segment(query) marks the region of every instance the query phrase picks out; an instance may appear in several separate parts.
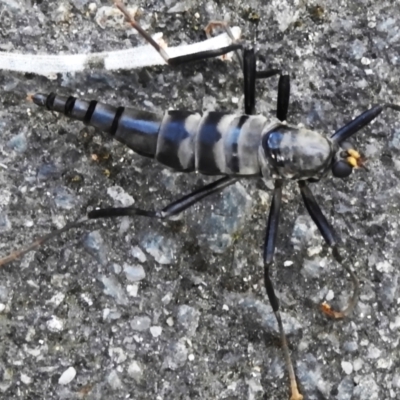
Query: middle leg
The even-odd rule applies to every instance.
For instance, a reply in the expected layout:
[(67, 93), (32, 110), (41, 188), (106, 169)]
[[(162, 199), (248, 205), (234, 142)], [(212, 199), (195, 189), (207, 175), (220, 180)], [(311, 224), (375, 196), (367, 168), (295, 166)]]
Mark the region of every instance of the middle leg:
[(220, 179), (200, 188), (176, 201), (172, 202), (161, 210), (152, 211), (140, 209), (132, 207), (118, 208), (109, 208), (94, 210), (88, 213), (88, 216), (67, 224), (63, 228), (59, 229), (39, 238), (25, 247), (20, 248), (12, 252), (6, 256), (0, 259), (0, 267), (8, 264), (20, 258), (29, 252), (37, 249), (49, 241), (74, 228), (78, 228), (92, 219), (107, 218), (111, 218), (123, 216), (133, 216), (138, 215), (153, 218), (165, 219), (180, 213), (209, 195), (216, 193), (222, 190), (226, 187), (236, 182), (239, 178), (229, 177), (224, 177)]
[(134, 207), (127, 207), (117, 208), (113, 207), (94, 210), (88, 213), (88, 219), (111, 218), (126, 216), (144, 216), (152, 218), (165, 219), (177, 215), (209, 195), (216, 193), (222, 190), (226, 187), (236, 182), (238, 178), (227, 176), (202, 187), (187, 195), (171, 203), (162, 209), (153, 211), (151, 210), (145, 210)]

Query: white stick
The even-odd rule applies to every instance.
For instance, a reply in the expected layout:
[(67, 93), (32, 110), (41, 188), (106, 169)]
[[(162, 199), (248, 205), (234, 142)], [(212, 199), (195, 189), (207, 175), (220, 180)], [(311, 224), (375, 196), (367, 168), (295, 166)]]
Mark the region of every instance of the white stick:
[[(44, 54), (40, 55), (32, 54), (23, 54), (0, 52), (0, 70), (5, 70), (28, 73), (47, 76), (57, 73), (76, 72), (86, 70), (92, 67), (103, 68), (107, 70), (134, 69), (148, 66), (161, 65), (166, 63), (155, 49), (149, 45), (124, 50), (105, 52), (86, 54), (64, 55), (65, 54), (54, 55)], [(166, 50), (169, 56), (173, 57), (195, 53), (202, 51), (218, 49), (225, 47), (233, 43), (225, 32), (220, 35), (202, 42), (168, 48)], [(239, 27), (233, 27), (231, 30), (236, 40), (239, 39), (241, 31)]]

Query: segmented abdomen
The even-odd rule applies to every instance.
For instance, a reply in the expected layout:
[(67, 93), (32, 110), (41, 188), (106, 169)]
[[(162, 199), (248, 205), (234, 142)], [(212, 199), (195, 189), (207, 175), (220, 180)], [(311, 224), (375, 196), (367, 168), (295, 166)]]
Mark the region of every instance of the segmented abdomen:
[(168, 111), (163, 114), (121, 107), (115, 107), (95, 101), (89, 102), (72, 97), (64, 97), (51, 93), (50, 95), (36, 94), (31, 97), (34, 103), (88, 124), (111, 134), (114, 138), (123, 143), (139, 154), (153, 158), (163, 164), (176, 170), (189, 172), (197, 170), (201, 173), (209, 175), (260, 175), (260, 168), (258, 157), (258, 149), (260, 145), (262, 131), (267, 118), (260, 116), (236, 115), (224, 112), (209, 112), (202, 115), (196, 112), (182, 111)]

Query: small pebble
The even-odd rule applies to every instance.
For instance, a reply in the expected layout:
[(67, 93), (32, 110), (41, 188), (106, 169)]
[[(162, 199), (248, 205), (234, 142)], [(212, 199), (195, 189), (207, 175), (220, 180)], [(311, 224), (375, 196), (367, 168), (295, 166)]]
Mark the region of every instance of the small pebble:
[(28, 146), (27, 144), (27, 140), (24, 132), (21, 132), (21, 133), (12, 137), (7, 143), (7, 147), (8, 147), (18, 153), (22, 153), (26, 151)]
[(107, 189), (107, 193), (114, 201), (116, 206), (121, 207), (128, 207), (132, 205), (135, 201), (132, 196), (131, 196), (125, 192), (125, 191), (122, 187), (118, 186), (112, 186)]
[(334, 292), (331, 290), (330, 289), (325, 297), (325, 300), (329, 302), (333, 300), (334, 298)]
[(137, 284), (133, 284), (131, 285), (127, 285), (127, 292), (129, 296), (133, 297), (137, 297), (138, 295), (139, 285)]
[(141, 244), (152, 257), (160, 264), (165, 265), (173, 263), (175, 251), (176, 251), (176, 244), (171, 240), (161, 236), (153, 235), (148, 235)]
[(354, 371), (358, 371), (362, 368), (363, 364), (363, 360), (359, 358), (355, 359), (353, 363), (353, 367)]
[(199, 322), (200, 312), (196, 309), (190, 306), (186, 305), (182, 305), (178, 307), (177, 317), (177, 321), (179, 326), (185, 331), (187, 336), (193, 336), (198, 326)]
[(131, 255), (138, 260), (143, 263), (146, 262), (147, 258), (144, 252), (137, 246), (133, 246), (131, 250)]
[(46, 322), (46, 325), (49, 331), (54, 332), (60, 332), (63, 330), (64, 326), (64, 321), (59, 318), (55, 316), (52, 316), (51, 319)]
[(117, 280), (114, 276), (107, 277), (105, 276), (101, 276), (100, 279), (104, 286), (104, 293), (113, 297), (118, 304), (125, 305), (129, 303), (128, 299), (124, 292), (124, 290), (122, 286)]
[(293, 265), (293, 261), (287, 260), (288, 261), (284, 261), (284, 267), (288, 267)]
[(141, 332), (149, 329), (151, 324), (151, 320), (150, 317), (146, 316), (135, 316), (131, 322), (130, 324), (133, 330)]
[(183, 367), (186, 363), (188, 355), (188, 351), (184, 342), (180, 341), (178, 342), (172, 342), (165, 350), (165, 358), (163, 363), (163, 367), (173, 370)]
[(32, 381), (32, 378), (27, 375), (23, 373), (21, 373), (20, 379), (22, 383), (27, 384), (25, 385), (30, 385)]
[(150, 332), (154, 338), (156, 338), (160, 336), (162, 332), (162, 327), (158, 326), (153, 326), (151, 327), (150, 328)]
[(137, 361), (135, 361), (135, 360), (131, 362), (128, 368), (128, 373), (137, 383), (140, 382), (143, 376), (143, 371), (140, 365)]
[(110, 386), (113, 390), (118, 390), (122, 388), (122, 383), (118, 375), (117, 371), (114, 370), (110, 372), (107, 378), (107, 381)]
[(66, 385), (70, 383), (75, 377), (76, 376), (76, 372), (75, 368), (71, 367), (68, 368), (68, 369), (63, 372), (58, 381), (59, 384), (62, 385)]
[(352, 363), (346, 361), (342, 361), (341, 364), (343, 371), (348, 375), (350, 375), (353, 371), (353, 367)]
[(133, 265), (129, 265), (125, 263), (124, 262), (123, 268), (127, 279), (132, 282), (137, 282), (143, 280), (146, 276), (144, 268), (140, 265), (139, 264)]

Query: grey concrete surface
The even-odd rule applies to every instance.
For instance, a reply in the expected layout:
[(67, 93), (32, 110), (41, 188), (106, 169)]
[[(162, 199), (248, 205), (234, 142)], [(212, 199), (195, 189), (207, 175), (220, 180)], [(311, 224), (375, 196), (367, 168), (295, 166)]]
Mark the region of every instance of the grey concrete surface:
[[(158, 222), (142, 218), (99, 222), (71, 232), (0, 270), (0, 399), (288, 399), (288, 380), (271, 310), (265, 297), (261, 256), (272, 181), (246, 180), (192, 208), (176, 221)], [(364, 400), (400, 398), (399, 309), (399, 239), (400, 115), (388, 110), (353, 139), (354, 146), (365, 154), (369, 171), (356, 171), (347, 181), (328, 178), (311, 186), (321, 206), (342, 237), (344, 248), (361, 281), (360, 301), (351, 318), (337, 322), (326, 319), (317, 308), (326, 297), (336, 306), (342, 306), (351, 293), (350, 280), (333, 259), (303, 208), (296, 184), (285, 186), (284, 205), (273, 277), (283, 305), (285, 324), (299, 381), (306, 399)], [(91, 129), (26, 103), (26, 93), (51, 91), (146, 109), (242, 110), (242, 77), (238, 64), (212, 60), (173, 70), (168, 67), (112, 74), (99, 70), (47, 79), (26, 74), (0, 72), (0, 256), (80, 216), (93, 207), (118, 204), (130, 195), (138, 207), (158, 208), (213, 179), (197, 175), (176, 174), (131, 152)], [(374, 103), (389, 102), (400, 104), (400, 3), (395, 1), (287, 1), (150, 1), (136, 3), (143, 13), (139, 20), (150, 32), (161, 31), (171, 45), (204, 39), (202, 29), (210, 19), (226, 18), (243, 29), (245, 41), (252, 38), (251, 12), (259, 15), (259, 68), (282, 67), (293, 77), (289, 120), (329, 134)], [(89, 9), (90, 2), (74, 0), (60, 2), (0, 0), (0, 50), (23, 52), (63, 52), (74, 53), (124, 48), (143, 42), (122, 26), (99, 27)], [(272, 116), (275, 109), (277, 78), (257, 83), (257, 112)], [(98, 8), (109, 3), (94, 1)]]

